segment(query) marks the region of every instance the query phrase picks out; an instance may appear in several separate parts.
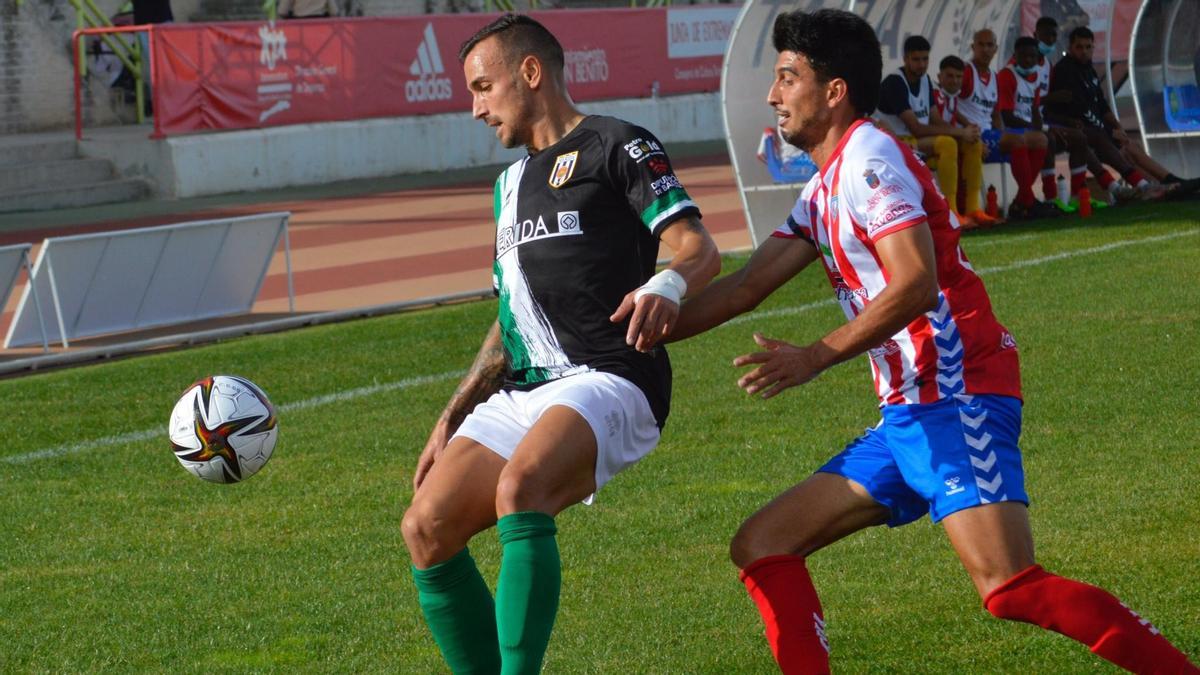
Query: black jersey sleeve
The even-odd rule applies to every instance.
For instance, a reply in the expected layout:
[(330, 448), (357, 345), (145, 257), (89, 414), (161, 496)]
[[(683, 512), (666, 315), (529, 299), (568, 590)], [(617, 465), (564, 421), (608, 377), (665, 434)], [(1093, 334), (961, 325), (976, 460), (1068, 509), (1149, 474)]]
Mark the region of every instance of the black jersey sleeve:
[(631, 208), (651, 234), (658, 237), (664, 227), (677, 219), (690, 215), (700, 216), (700, 211), (678, 179), (661, 142), (648, 131), (634, 125), (620, 124), (608, 140), (612, 145), (608, 150), (609, 172), (616, 190), (624, 193)]

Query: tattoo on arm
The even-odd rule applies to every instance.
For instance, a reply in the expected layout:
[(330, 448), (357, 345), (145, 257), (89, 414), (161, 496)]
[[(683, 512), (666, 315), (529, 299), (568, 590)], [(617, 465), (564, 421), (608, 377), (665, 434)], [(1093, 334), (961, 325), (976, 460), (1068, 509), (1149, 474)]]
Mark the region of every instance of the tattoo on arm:
[(500, 339), (498, 325), (494, 325), (484, 342), (470, 370), (453, 395), (442, 416), (452, 430), (457, 428), (477, 404), (485, 400), (500, 389), (504, 379), (506, 364), (502, 344)]

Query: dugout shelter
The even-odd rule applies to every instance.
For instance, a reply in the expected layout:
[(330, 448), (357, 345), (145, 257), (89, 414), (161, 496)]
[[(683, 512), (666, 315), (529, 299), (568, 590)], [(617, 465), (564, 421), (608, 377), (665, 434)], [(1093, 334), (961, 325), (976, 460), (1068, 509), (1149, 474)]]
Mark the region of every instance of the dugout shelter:
[[(903, 40), (916, 33), (927, 37), (933, 46), (929, 74), (936, 79), (937, 61), (950, 53), (969, 60), (972, 35), (984, 27), (995, 31), (999, 48), (992, 69), (1002, 69), (1018, 36), (1031, 33), (1038, 15), (1052, 15), (1060, 24), (1060, 47), (1066, 48), (1067, 33), (1077, 25), (1088, 25), (1096, 34), (1096, 66), (1105, 82), (1109, 100), (1127, 130), (1140, 130), (1140, 140), (1150, 154), (1180, 175), (1194, 175), (1200, 168), (1200, 96), (1196, 80), (1200, 64), (1200, 2), (1195, 0), (879, 0), (748, 0), (733, 26), (722, 70), (721, 105), (730, 156), (754, 246), (758, 245), (782, 222), (804, 185), (776, 182), (757, 155), (764, 128), (775, 123), (774, 115), (765, 102), (776, 54), (771, 44), (771, 29), (779, 12), (831, 8), (849, 10), (864, 17), (880, 37), (885, 75), (901, 66)], [(985, 167), (985, 182), (1003, 188), (1007, 173), (1000, 164)]]

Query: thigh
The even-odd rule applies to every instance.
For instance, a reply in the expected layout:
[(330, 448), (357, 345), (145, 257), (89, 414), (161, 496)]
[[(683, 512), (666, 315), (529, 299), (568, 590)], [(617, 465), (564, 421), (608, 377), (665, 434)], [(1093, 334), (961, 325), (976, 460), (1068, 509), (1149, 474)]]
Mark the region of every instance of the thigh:
[(744, 568), (759, 559), (773, 555), (796, 555), (807, 556), (859, 530), (886, 522), (890, 511), (872, 497), (865, 487), (843, 476), (824, 472), (818, 472), (778, 496), (744, 522), (735, 536), (731, 546), (731, 556), (737, 567)]
[(572, 504), (582, 501), (596, 491), (595, 471), (597, 452), (596, 436), (587, 420), (571, 406), (554, 404), (545, 409), (518, 445), (500, 475), (495, 497), (495, 514), (501, 516), (523, 511), (536, 511), (556, 515)]
[(496, 521), (495, 498), (497, 483), (506, 461), (492, 450), (469, 438), (456, 435), (434, 463), (425, 479), (414, 495), (411, 506), (405, 516), (404, 532), (414, 563), (423, 568), (443, 561), (461, 550), (475, 534), (494, 525)]
[(1021, 571), (1034, 564), (1034, 547), (1026, 506), (1018, 501), (986, 505), (957, 512), (945, 518), (943, 526), (953, 547), (981, 597), (985, 597), (994, 589)]
[(998, 146), (1003, 153), (1011, 153), (1013, 149), (1026, 145), (1026, 141), (1025, 134), (1020, 130), (1008, 129), (1001, 133), (998, 143)]

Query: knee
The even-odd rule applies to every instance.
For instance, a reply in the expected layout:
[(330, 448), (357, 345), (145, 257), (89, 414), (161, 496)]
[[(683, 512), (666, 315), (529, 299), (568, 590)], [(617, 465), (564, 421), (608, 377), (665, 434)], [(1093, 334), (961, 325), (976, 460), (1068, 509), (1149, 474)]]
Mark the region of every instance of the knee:
[(952, 137), (943, 135), (935, 137), (934, 142), (934, 149), (939, 158), (947, 158), (947, 160), (954, 158), (957, 154), (957, 143)]
[[(401, 521), (401, 532), (414, 564), (422, 568), (427, 567), (446, 557), (446, 548), (453, 548), (452, 544), (446, 541), (447, 530), (445, 518), (434, 513), (419, 502), (414, 502), (405, 513)], [(449, 551), (450, 555), (456, 551)]]
[(1028, 132), (1025, 134), (1026, 138), (1027, 146), (1033, 149), (1043, 149), (1047, 148), (1048, 140), (1046, 136), (1039, 132)]
[(544, 510), (544, 505), (539, 503), (535, 482), (532, 475), (511, 464), (504, 469), (500, 476), (497, 485), (495, 505), (497, 515), (501, 516), (513, 513), (532, 510)]
[(756, 520), (752, 517), (743, 523), (734, 536), (730, 544), (730, 559), (740, 569), (744, 569), (757, 560), (774, 555), (783, 555), (797, 553), (775, 540), (765, 529), (757, 525)]

